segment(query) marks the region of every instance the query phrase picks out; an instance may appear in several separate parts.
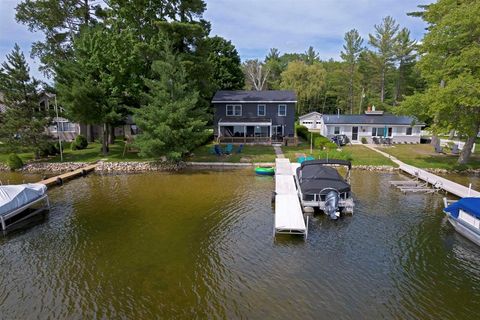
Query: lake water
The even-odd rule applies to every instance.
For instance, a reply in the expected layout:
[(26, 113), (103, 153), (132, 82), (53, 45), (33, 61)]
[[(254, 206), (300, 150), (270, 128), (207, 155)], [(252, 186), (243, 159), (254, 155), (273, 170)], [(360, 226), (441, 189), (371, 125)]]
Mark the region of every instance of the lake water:
[[(282, 236), (274, 241), (272, 236), (274, 213), (270, 198), (275, 185), (271, 177), (257, 177), (249, 170), (219, 172), (201, 171), (177, 174), (91, 175), (50, 191), (52, 209), (44, 219), (0, 238), (0, 319), (144, 319), (161, 318), (338, 319), (475, 319), (480, 307), (480, 249), (456, 233), (442, 214), (442, 195), (404, 194), (389, 186), (389, 180), (399, 180), (398, 174), (353, 171), (352, 184), (356, 199), (356, 214), (334, 222), (317, 215), (311, 220), (307, 242), (300, 237)], [(25, 178), (10, 174), (8, 180), (21, 182)], [(0, 180), (7, 180), (7, 174), (0, 174)]]

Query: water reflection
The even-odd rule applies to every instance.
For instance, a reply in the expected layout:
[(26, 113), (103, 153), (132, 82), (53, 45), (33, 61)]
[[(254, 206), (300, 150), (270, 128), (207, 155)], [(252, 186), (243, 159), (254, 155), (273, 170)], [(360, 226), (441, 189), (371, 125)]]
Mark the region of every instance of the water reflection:
[(273, 240), (273, 209), (270, 196), (275, 186), (271, 177), (255, 177), (251, 170), (218, 172), (185, 172), (181, 174), (95, 175), (73, 181), (60, 188), (51, 190), (52, 208), (46, 220), (34, 227), (0, 239), (0, 269), (9, 271), (0, 274), (0, 297), (2, 317), (11, 318), (250, 318), (301, 319), (305, 318), (380, 318), (471, 319), (480, 305), (479, 248), (459, 236), (443, 219), (441, 195), (404, 194), (390, 187), (389, 181), (399, 179), (398, 175), (353, 171), (352, 182), (356, 203), (356, 213), (336, 222), (319, 215), (310, 220), (309, 237), (306, 242), (300, 237), (282, 236)]

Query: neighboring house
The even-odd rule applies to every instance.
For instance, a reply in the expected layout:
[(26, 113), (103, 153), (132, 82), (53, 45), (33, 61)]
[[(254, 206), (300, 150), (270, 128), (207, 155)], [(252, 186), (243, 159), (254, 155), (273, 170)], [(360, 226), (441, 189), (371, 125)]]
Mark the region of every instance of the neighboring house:
[(425, 124), (416, 120), (415, 118), (407, 116), (399, 116), (388, 114), (384, 114), (383, 111), (367, 111), (363, 115), (348, 115), (324, 114), (322, 117), (322, 124), (320, 132), (323, 136), (330, 137), (341, 134), (348, 136), (352, 143), (361, 142), (362, 138), (366, 138), (368, 143), (373, 143), (375, 138), (391, 138), (393, 143), (420, 143), (421, 133), (421, 129)]
[(214, 134), (218, 141), (245, 143), (269, 143), (273, 141), (283, 142), (287, 143), (290, 139), (294, 140), (295, 132), (295, 108), (297, 101), (296, 95), (293, 91), (273, 90), (267, 91), (217, 91), (212, 100), (215, 109), (214, 118)]
[(72, 122), (66, 118), (65, 118), (60, 115), (64, 114), (64, 109), (59, 106), (58, 109), (59, 118), (56, 117), (55, 100), (55, 94), (44, 92), (40, 93), (40, 107), (48, 111), (53, 115), (52, 122), (50, 126), (46, 128), (48, 134), (58, 139), (59, 135), (62, 141), (71, 141), (75, 139), (77, 135), (81, 134), (81, 128), (80, 124)]
[(299, 117), (299, 124), (304, 126), (313, 131), (318, 130), (320, 130), (321, 126), (321, 122), (322, 114), (318, 112), (311, 112), (309, 113)]

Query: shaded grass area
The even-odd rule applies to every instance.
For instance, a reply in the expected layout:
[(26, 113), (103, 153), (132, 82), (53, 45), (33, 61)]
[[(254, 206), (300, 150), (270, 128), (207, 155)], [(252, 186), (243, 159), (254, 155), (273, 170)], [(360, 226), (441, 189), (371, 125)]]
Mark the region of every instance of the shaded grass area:
[(435, 153), (433, 146), (428, 144), (418, 144), (416, 145), (396, 145), (392, 147), (384, 148), (378, 148), (381, 150), (394, 156), (400, 160), (408, 164), (421, 168), (435, 168), (453, 170), (476, 169), (480, 168), (480, 154), (478, 148), (472, 156), (469, 163), (465, 165), (457, 165), (458, 155), (444, 154)]
[(334, 159), (348, 160), (352, 162), (352, 165), (390, 166), (397, 167), (397, 165), (385, 157), (361, 145), (350, 145), (342, 147), (341, 151), (333, 150), (329, 151), (313, 150), (313, 154), (310, 154), (310, 147), (304, 144), (296, 147), (281, 147), (286, 157), (290, 159), (290, 161), (295, 162), (297, 161), (297, 156), (301, 154), (308, 156), (312, 155), (317, 159), (329, 158)]
[[(126, 152), (124, 157), (123, 154), (125, 144), (121, 139), (114, 142), (116, 143), (110, 145), (109, 153), (107, 156), (103, 156), (101, 150), (101, 144), (97, 142), (91, 142), (86, 149), (80, 150), (70, 150), (70, 142), (64, 142), (63, 145), (64, 152), (63, 157), (63, 162), (92, 162), (104, 159), (107, 161), (117, 162), (122, 161), (144, 161), (155, 160), (152, 158), (143, 158), (139, 156), (137, 152)], [(34, 159), (34, 156), (32, 152), (18, 153), (24, 162), (26, 162)], [(0, 162), (6, 163), (8, 158), (9, 154), (5, 149), (0, 147)], [(61, 162), (60, 154), (56, 156), (38, 160), (40, 161), (45, 162)]]
[[(239, 145), (234, 145), (232, 154), (219, 156), (214, 153), (213, 150), (215, 144), (213, 142), (206, 145), (199, 147), (192, 152), (192, 156), (187, 159), (187, 161), (198, 162), (226, 162), (239, 163), (243, 157), (245, 161), (252, 162), (274, 162), (276, 157), (273, 147), (269, 145), (244, 145), (243, 149), (241, 153), (237, 153)], [(225, 144), (221, 145), (222, 149), (225, 149)]]

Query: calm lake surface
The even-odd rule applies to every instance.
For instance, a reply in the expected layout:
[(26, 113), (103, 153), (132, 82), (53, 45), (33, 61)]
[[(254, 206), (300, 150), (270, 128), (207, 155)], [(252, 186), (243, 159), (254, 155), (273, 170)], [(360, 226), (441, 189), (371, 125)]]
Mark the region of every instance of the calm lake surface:
[[(337, 221), (330, 221), (322, 216), (315, 216), (310, 222), (308, 241), (289, 236), (272, 238), (274, 211), (270, 201), (274, 183), (272, 177), (257, 177), (249, 170), (218, 172), (186, 172), (179, 174), (91, 175), (50, 191), (52, 209), (47, 216), (34, 224), (0, 238), (0, 319), (147, 319), (164, 318), (333, 319), (475, 319), (480, 307), (480, 249), (456, 233), (442, 214), (442, 195), (404, 194), (389, 186), (389, 180), (399, 180), (399, 174), (353, 171), (352, 182), (356, 197), (356, 214)], [(0, 172), (0, 180), (21, 181), (25, 178)]]

